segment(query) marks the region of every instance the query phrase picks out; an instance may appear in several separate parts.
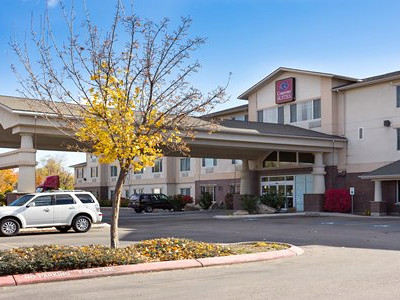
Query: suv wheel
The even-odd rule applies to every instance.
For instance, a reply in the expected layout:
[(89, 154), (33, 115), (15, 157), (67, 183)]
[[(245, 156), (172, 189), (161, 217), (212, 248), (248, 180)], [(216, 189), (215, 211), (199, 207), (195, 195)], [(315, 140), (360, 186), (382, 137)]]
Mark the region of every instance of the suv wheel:
[(7, 219), (3, 219), (0, 223), (0, 235), (5, 236), (13, 236), (17, 234), (18, 234), (20, 227), (19, 223), (14, 219), (10, 218), (5, 218)]
[(56, 229), (61, 232), (64, 233), (68, 232), (71, 228), (73, 226), (57, 226)]
[(81, 215), (76, 217), (75, 218), (73, 221), (72, 226), (75, 232), (81, 233), (89, 231), (91, 227), (91, 219), (86, 216)]
[(153, 211), (153, 207), (150, 205), (146, 205), (144, 210), (145, 210), (146, 213), (151, 213)]

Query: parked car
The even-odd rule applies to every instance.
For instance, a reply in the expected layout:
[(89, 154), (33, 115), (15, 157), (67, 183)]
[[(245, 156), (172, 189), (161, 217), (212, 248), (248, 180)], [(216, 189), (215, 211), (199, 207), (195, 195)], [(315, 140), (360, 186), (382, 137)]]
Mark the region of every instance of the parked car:
[(152, 212), (154, 208), (163, 209), (173, 209), (173, 207), (170, 201), (170, 198), (164, 194), (133, 194), (129, 199), (129, 207), (132, 207), (137, 213), (141, 213), (143, 210), (148, 213)]
[(54, 227), (61, 232), (66, 232), (72, 228), (77, 232), (86, 232), (90, 230), (92, 223), (99, 223), (102, 219), (102, 215), (98, 201), (91, 193), (83, 191), (52, 191), (48, 192), (27, 194), (17, 199), (8, 206), (0, 207), (0, 235), (5, 236), (12, 236), (18, 234), (20, 228), (35, 228)]

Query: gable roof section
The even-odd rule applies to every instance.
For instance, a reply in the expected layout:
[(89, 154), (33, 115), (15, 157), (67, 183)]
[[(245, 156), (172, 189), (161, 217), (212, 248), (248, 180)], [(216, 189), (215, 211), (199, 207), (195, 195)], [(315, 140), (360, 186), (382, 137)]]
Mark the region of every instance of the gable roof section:
[(394, 162), (379, 168), (373, 171), (360, 176), (361, 179), (381, 179), (400, 178), (400, 160)]
[(282, 67), (280, 67), (265, 77), (257, 83), (240, 95), (239, 94), (238, 99), (247, 100), (248, 100), (249, 96), (255, 92), (257, 90), (281, 74), (285, 72), (289, 72), (302, 74), (306, 74), (318, 76), (328, 77), (347, 80), (355, 82), (359, 79), (339, 75), (328, 73), (318, 72), (298, 69)]

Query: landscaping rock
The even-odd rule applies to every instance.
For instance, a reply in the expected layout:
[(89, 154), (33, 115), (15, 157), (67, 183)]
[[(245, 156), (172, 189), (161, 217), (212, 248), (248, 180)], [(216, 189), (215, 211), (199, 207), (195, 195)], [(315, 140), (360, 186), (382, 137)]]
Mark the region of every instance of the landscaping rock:
[(233, 211), (233, 215), (248, 215), (249, 213), (247, 211), (243, 210), (238, 210), (234, 212)]
[(276, 209), (267, 205), (263, 204), (259, 204), (258, 206), (257, 204), (257, 212), (261, 214), (272, 214), (276, 212)]

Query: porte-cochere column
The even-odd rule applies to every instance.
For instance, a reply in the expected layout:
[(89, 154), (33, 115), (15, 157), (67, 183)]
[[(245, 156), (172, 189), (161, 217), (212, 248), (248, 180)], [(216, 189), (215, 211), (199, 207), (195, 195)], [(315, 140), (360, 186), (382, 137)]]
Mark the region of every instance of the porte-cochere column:
[(313, 175), (313, 192), (310, 194), (304, 194), (304, 211), (323, 211), (323, 207), (325, 190), (325, 166), (323, 162), (323, 152), (318, 152), (314, 154), (314, 161), (313, 170), (311, 174)]
[(18, 188), (17, 186), (18, 193), (30, 193), (35, 192), (35, 177), (36, 155), (36, 151), (33, 147), (33, 134), (27, 133), (21, 133), (21, 144), (18, 155), (19, 156), (18, 163), (19, 170), (18, 175)]

